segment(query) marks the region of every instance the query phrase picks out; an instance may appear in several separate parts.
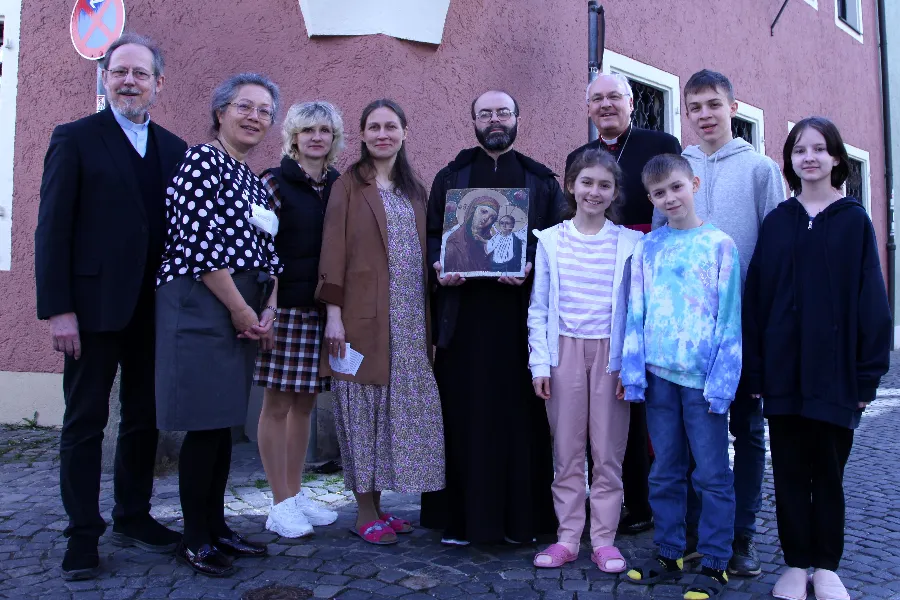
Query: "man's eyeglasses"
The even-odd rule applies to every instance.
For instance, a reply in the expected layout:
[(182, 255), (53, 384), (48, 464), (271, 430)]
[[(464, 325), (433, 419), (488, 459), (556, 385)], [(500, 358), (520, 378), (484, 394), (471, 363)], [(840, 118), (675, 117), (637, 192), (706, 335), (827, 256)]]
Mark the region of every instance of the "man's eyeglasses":
[(244, 102), (237, 102), (239, 103), (230, 102), (229, 104), (235, 107), (238, 114), (245, 116), (249, 116), (255, 109), (257, 113), (260, 121), (269, 122), (273, 120), (274, 113), (271, 109), (263, 107), (257, 107), (252, 104)]
[(115, 68), (107, 71), (113, 79), (120, 80), (126, 78), (130, 72), (135, 80), (140, 81), (146, 81), (155, 75), (142, 69), (136, 68), (137, 69)]
[(511, 110), (507, 108), (502, 108), (495, 111), (486, 109), (479, 111), (476, 115), (476, 119), (480, 122), (485, 123), (490, 121), (495, 114), (497, 119), (502, 122), (507, 121), (514, 116), (515, 113)]
[(622, 101), (627, 96), (616, 92), (614, 92), (605, 96), (601, 94), (596, 94), (591, 97), (591, 103), (599, 103), (606, 99), (610, 102), (613, 103)]

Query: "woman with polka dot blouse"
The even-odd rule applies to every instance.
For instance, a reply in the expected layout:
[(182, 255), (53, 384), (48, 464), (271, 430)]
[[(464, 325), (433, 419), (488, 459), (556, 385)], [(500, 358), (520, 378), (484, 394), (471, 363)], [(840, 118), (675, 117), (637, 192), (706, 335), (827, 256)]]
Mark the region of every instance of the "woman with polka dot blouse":
[(224, 576), (232, 573), (234, 556), (261, 556), (267, 554), (266, 546), (250, 542), (229, 528), (224, 519), (224, 496), (231, 459), (231, 426), (244, 426), (258, 347), (271, 344), (271, 332), (277, 309), (277, 276), (281, 269), (273, 244), (279, 223), (268, 203), (265, 187), (244, 161), (249, 151), (261, 142), (275, 118), (279, 95), (277, 85), (261, 75), (246, 73), (229, 78), (215, 90), (212, 103), (214, 141), (189, 148), (167, 191), (168, 239), (157, 281), (156, 343), (157, 368), (156, 379), (157, 421), (160, 430), (187, 431), (179, 457), (179, 483), (185, 533), (175, 557), (203, 575)]

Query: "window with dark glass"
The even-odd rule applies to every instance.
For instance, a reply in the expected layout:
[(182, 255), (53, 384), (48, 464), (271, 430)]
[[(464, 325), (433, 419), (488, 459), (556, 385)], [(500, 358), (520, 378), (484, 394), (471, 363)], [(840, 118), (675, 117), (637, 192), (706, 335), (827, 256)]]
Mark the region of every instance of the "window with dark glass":
[(850, 157), (848, 165), (850, 173), (845, 186), (846, 189), (845, 194), (858, 200), (863, 203), (864, 201), (863, 162)]
[(737, 117), (733, 117), (731, 127), (733, 137), (743, 139), (752, 145), (754, 144), (755, 130), (755, 125), (753, 122)]
[(844, 23), (857, 32), (862, 32), (861, 5), (860, 0), (836, 0), (837, 3), (836, 8), (838, 18)]
[(633, 93), (634, 106), (633, 119), (634, 125), (640, 128), (664, 132), (666, 128), (665, 91), (655, 87), (630, 79), (629, 80)]

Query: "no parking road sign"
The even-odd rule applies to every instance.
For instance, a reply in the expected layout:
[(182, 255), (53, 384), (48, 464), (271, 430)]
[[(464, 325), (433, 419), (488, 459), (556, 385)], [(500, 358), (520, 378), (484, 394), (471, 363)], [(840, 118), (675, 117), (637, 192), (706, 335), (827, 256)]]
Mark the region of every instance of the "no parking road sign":
[(103, 57), (111, 44), (123, 33), (125, 21), (125, 9), (123, 0), (77, 0), (72, 13), (70, 25), (70, 32), (72, 41), (75, 48), (82, 57), (90, 59), (98, 59)]

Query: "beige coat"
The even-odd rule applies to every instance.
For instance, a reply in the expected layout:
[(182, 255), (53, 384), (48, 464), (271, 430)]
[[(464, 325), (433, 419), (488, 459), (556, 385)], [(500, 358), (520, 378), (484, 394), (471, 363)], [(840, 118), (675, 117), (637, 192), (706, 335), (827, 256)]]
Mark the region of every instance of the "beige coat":
[[(389, 268), (388, 264), (386, 215), (382, 199), (373, 177), (361, 185), (349, 170), (336, 180), (330, 194), (325, 217), (316, 298), (323, 303), (341, 306), (346, 342), (365, 357), (356, 376), (331, 372), (326, 347), (321, 354), (320, 374), (359, 383), (385, 385), (389, 384), (390, 364)], [(425, 259), (425, 197), (411, 198), (422, 254), (423, 281), (428, 285), (428, 270)], [(430, 308), (423, 289), (423, 301), (425, 308), (427, 350), (431, 357)]]

